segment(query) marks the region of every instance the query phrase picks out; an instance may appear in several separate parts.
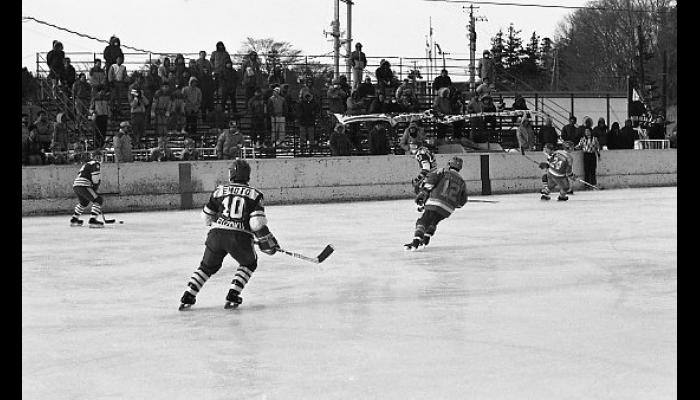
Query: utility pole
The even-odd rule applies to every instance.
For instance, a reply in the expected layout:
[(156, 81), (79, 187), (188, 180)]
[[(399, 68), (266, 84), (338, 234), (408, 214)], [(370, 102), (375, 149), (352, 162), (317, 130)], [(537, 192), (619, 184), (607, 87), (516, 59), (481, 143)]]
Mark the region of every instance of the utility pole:
[(468, 35), (470, 43), (470, 52), (469, 75), (469, 90), (473, 92), (476, 88), (475, 87), (475, 63), (476, 41), (476, 34), (475, 25), (476, 21), (486, 21), (487, 19), (481, 16), (477, 17), (474, 16), (474, 9), (480, 7), (475, 7), (471, 4), (469, 7), (469, 23), (467, 26), (469, 33)]
[(346, 69), (348, 81), (352, 86), (352, 63), (351, 59), (352, 53), (352, 38), (351, 31), (352, 21), (351, 17), (352, 13), (352, 6), (355, 4), (350, 0), (340, 0), (347, 4), (347, 33), (346, 38), (344, 41), (346, 45), (347, 57), (347, 64)]
[(645, 84), (644, 63), (645, 52), (644, 49), (644, 38), (641, 25), (637, 25), (638, 43), (639, 70), (640, 77), (639, 86), (642, 93), (644, 93)]
[(334, 76), (336, 80), (339, 76), (339, 70), (340, 32), (339, 9), (339, 0), (334, 0), (334, 18), (332, 24), (332, 35), (334, 39)]
[(667, 117), (666, 113), (667, 101), (667, 53), (665, 49), (663, 52), (662, 81), (662, 114), (665, 122)]

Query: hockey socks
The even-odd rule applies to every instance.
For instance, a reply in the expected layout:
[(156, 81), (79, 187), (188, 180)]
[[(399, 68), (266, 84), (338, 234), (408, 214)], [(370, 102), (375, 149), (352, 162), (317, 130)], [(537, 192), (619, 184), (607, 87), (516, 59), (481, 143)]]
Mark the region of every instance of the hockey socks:
[(182, 310), (188, 308), (196, 302), (196, 296), (201, 289), (204, 284), (210, 277), (200, 268), (195, 270), (189, 280), (187, 285), (188, 287), (181, 297), (179, 310)]
[(257, 266), (245, 266), (241, 265), (238, 268), (234, 278), (231, 283), (224, 308), (228, 309), (231, 308), (235, 308), (242, 303), (242, 299), (239, 295), (252, 276)]

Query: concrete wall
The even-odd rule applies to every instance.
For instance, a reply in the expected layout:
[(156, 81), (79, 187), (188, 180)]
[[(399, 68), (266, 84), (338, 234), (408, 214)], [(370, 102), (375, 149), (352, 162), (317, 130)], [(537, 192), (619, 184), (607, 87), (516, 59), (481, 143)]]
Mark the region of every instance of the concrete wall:
[[(249, 160), (252, 168), (251, 184), (264, 192), (268, 204), (408, 198), (414, 196), (410, 181), (418, 173), (418, 165), (412, 156), (383, 156), (332, 157)], [(105, 210), (113, 212), (201, 207), (217, 184), (227, 182), (229, 161), (202, 161), (187, 163), (170, 162), (160, 163), (137, 162), (124, 164), (103, 163), (101, 192), (105, 198)], [(482, 154), (459, 154), (465, 160), (461, 174), (466, 179), (469, 195), (528, 192), (539, 191), (542, 172), (536, 165), (545, 158), (538, 151), (524, 155), (510, 153)], [(618, 150), (604, 152), (598, 167), (598, 183), (607, 188), (677, 185), (677, 152), (672, 150)], [(64, 166), (22, 167), (22, 215), (60, 213), (69, 213), (77, 202), (71, 184), (78, 170), (76, 165)], [(574, 172), (583, 178), (582, 156), (580, 152), (574, 152)], [(443, 167), (452, 154), (437, 154), (438, 164)]]

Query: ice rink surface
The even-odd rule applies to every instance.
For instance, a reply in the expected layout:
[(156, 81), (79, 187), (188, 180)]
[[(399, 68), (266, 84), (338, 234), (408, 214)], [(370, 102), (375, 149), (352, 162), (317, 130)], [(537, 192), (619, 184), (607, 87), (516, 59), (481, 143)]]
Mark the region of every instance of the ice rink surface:
[(676, 399), (677, 395), (677, 189), (667, 187), (578, 192), (567, 202), (540, 202), (538, 194), (501, 195), (472, 198), (496, 200), (500, 203), (469, 203), (439, 225), (434, 241), (421, 252), (405, 252), (401, 245), (411, 240), (417, 212), (411, 200), (278, 206), (266, 206), (269, 225), (283, 247), (314, 257), (329, 242), (337, 251), (319, 266), (281, 254), (269, 256), (259, 252), (259, 267), (242, 294), (244, 303), (238, 310), (223, 310), (224, 299), (235, 270), (234, 260), (227, 258), (222, 269), (205, 284), (191, 312), (176, 310), (188, 279), (200, 262), (207, 229), (201, 221), (198, 210), (110, 214), (106, 203), (107, 216), (126, 221), (99, 229), (68, 227), (70, 215), (22, 218), (22, 394), (24, 399), (635, 399)]

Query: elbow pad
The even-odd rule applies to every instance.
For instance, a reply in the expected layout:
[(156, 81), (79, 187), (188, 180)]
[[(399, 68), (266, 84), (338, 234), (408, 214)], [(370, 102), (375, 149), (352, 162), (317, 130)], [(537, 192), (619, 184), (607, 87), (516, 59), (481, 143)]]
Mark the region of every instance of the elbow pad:
[(213, 221), (213, 217), (209, 214), (202, 210), (201, 217), (207, 227), (211, 225)]

